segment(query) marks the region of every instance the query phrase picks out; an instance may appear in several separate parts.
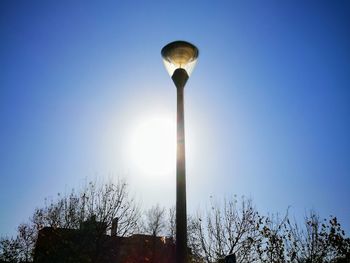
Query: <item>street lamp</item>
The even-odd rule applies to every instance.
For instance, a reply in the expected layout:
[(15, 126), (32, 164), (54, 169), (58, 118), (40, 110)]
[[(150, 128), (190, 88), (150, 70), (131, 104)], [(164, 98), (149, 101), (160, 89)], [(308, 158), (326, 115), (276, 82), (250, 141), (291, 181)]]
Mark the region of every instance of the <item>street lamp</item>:
[(190, 43), (183, 41), (175, 41), (167, 45), (160, 51), (166, 68), (170, 75), (177, 89), (177, 152), (176, 175), (176, 263), (187, 263), (187, 226), (186, 203), (186, 180), (185, 157), (185, 143), (184, 120), (184, 87), (197, 61), (198, 55), (198, 49)]

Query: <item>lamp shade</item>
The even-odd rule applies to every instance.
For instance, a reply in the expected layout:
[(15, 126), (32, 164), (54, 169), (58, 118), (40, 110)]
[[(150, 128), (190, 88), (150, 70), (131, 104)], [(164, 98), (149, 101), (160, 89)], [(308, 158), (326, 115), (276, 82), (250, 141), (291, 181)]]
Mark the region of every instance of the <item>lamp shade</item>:
[(190, 76), (196, 64), (199, 52), (197, 48), (192, 44), (188, 42), (184, 41), (177, 41), (167, 44), (161, 51), (161, 56), (162, 54), (164, 64), (170, 76), (172, 77), (176, 69), (181, 68), (185, 70), (189, 76)]

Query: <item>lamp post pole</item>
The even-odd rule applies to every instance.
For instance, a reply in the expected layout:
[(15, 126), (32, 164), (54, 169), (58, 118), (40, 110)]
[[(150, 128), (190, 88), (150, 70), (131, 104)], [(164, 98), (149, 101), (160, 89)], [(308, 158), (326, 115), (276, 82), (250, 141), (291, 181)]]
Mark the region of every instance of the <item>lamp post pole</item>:
[(187, 223), (186, 200), (186, 183), (185, 150), (185, 142), (184, 119), (184, 88), (185, 84), (188, 79), (188, 76), (186, 71), (180, 68), (176, 69), (172, 77), (177, 89), (177, 152), (176, 175), (176, 259), (176, 263), (187, 263)]
[(184, 88), (189, 76), (195, 65), (198, 57), (198, 49), (193, 45), (184, 41), (175, 41), (167, 45), (162, 49), (161, 53), (163, 57), (164, 63), (177, 89), (177, 149), (176, 172), (176, 263), (188, 263), (187, 246), (187, 224), (186, 201), (186, 178), (185, 155), (185, 138), (184, 115)]

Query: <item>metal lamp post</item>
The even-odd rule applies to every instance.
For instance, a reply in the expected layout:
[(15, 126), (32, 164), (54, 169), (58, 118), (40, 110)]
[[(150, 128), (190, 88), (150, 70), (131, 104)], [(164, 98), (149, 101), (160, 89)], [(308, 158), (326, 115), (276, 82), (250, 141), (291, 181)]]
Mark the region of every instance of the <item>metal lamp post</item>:
[(190, 43), (183, 41), (175, 41), (165, 46), (161, 51), (164, 63), (177, 89), (177, 152), (176, 175), (176, 263), (187, 263), (187, 224), (186, 201), (186, 179), (185, 156), (185, 142), (184, 119), (184, 87), (197, 61), (198, 55), (198, 49)]

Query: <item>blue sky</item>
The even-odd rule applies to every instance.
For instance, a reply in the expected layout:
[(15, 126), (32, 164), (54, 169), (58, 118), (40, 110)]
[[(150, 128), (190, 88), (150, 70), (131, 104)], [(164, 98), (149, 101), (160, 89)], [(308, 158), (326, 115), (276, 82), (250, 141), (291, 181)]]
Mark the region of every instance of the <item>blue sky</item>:
[(234, 194), (252, 197), (259, 211), (284, 213), (289, 205), (291, 215), (300, 218), (310, 209), (318, 211), (320, 216), (337, 215), (349, 234), (350, 230), (350, 138), (350, 3), (345, 1), (85, 1), (0, 1), (0, 174), (1, 180), (0, 203), (0, 234), (12, 234), (18, 224), (27, 220), (34, 208), (43, 205), (44, 199), (80, 186), (90, 179), (125, 177), (129, 183), (132, 192), (145, 208), (157, 203), (168, 207), (175, 203), (175, 172), (154, 176), (135, 169), (127, 156), (128, 141), (135, 123), (153, 116), (165, 115), (175, 119), (175, 89), (162, 64), (160, 50), (167, 43), (178, 39), (190, 41), (199, 47), (200, 53), (199, 61), (186, 87), (187, 184), (189, 212), (194, 212), (208, 201), (210, 194), (220, 198)]

